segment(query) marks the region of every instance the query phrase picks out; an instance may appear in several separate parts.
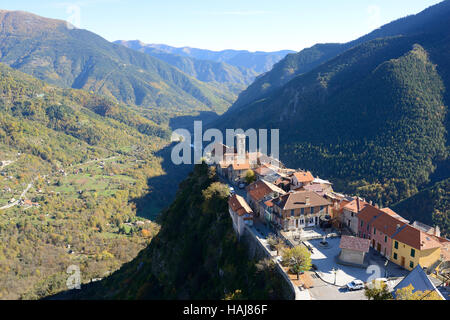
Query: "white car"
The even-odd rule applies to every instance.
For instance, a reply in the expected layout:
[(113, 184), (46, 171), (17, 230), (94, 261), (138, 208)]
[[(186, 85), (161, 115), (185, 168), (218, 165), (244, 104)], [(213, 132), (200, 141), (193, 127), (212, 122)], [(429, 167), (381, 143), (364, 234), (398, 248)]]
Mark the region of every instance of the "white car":
[(235, 192), (235, 191), (233, 187), (229, 186), (229, 191), (231, 195), (236, 193)]
[(346, 285), (346, 286), (349, 291), (353, 291), (360, 290), (364, 289), (364, 282), (360, 280), (354, 280)]

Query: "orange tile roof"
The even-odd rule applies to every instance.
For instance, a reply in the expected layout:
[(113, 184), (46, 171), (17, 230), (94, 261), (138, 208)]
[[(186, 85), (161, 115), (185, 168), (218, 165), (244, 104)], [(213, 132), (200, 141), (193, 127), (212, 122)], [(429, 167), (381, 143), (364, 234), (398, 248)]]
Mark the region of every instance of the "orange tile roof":
[(276, 186), (266, 181), (262, 180), (259, 180), (254, 183), (248, 186), (246, 189), (248, 193), (253, 200), (258, 201), (262, 199), (266, 196), (273, 192), (276, 192), (280, 194), (286, 194), (283, 190)]
[[(354, 200), (350, 202), (346, 205), (345, 204), (344, 209), (352, 212), (357, 213), (358, 212), (357, 207), (357, 199), (354, 199)], [(367, 202), (360, 200), (360, 211), (362, 211), (368, 204)]]
[(253, 212), (249, 205), (247, 203), (244, 198), (236, 194), (234, 194), (229, 198), (228, 203), (232, 210), (232, 211), (236, 212), (239, 216), (241, 216), (245, 214), (252, 214)]
[(250, 169), (250, 165), (249, 162), (245, 162), (241, 163), (237, 162), (233, 162), (232, 165), (233, 170), (248, 170)]
[(265, 175), (269, 174), (274, 171), (268, 166), (269, 165), (264, 164), (254, 170), (255, 173), (259, 175)]
[(396, 232), (392, 238), (409, 246), (415, 248), (419, 250), (424, 250), (428, 249), (437, 248), (442, 245), (430, 235), (420, 230), (409, 225), (406, 224)]
[(298, 171), (294, 173), (293, 172), (293, 176), (298, 180), (296, 181), (303, 183), (312, 182), (314, 179), (313, 175), (308, 171), (306, 172)]

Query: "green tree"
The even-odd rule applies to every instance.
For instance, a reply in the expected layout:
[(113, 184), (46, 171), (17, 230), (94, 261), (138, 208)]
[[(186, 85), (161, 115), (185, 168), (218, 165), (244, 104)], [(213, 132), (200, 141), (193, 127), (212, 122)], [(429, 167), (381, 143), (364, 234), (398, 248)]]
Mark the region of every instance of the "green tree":
[(389, 300), (393, 298), (391, 293), (389, 291), (387, 285), (383, 282), (378, 282), (378, 283), (374, 280), (373, 279), (372, 285), (367, 286), (364, 293), (366, 297), (370, 300)]
[(285, 243), (283, 239), (272, 234), (270, 234), (267, 239), (267, 241), (271, 249), (271, 250), (275, 250), (277, 251), (277, 255), (279, 255), (279, 251), (280, 253), (285, 247)]
[(246, 171), (244, 179), (247, 184), (250, 184), (256, 181), (256, 176), (254, 171), (253, 170), (249, 170), (247, 171)]
[(311, 259), (311, 255), (307, 248), (303, 246), (296, 246), (296, 247), (288, 249), (283, 252), (282, 259), (284, 265), (289, 267), (290, 271), (297, 275), (297, 281), (299, 278), (299, 276), (302, 272), (310, 270), (312, 264)]

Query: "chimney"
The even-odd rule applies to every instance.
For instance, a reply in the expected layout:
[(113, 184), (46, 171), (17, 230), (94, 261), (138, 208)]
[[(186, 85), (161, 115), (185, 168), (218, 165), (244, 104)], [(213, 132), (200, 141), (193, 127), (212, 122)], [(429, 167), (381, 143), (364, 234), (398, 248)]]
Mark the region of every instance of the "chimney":
[(440, 230), (439, 226), (435, 226), (434, 231), (434, 235), (438, 237), (440, 237)]
[(308, 205), (310, 204), (310, 198), (308, 194), (306, 197), (305, 195), (305, 204)]
[(360, 211), (360, 200), (358, 195), (357, 197), (357, 201), (356, 199), (357, 205), (357, 213), (361, 212)]

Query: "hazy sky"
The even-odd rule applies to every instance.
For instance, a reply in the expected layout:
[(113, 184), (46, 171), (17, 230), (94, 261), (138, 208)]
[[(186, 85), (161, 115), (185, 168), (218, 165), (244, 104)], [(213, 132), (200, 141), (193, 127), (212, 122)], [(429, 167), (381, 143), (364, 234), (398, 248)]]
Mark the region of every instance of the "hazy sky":
[(72, 1), (36, 0), (0, 0), (0, 8), (8, 10), (23, 10), (47, 17), (69, 20), (78, 27), (92, 31), (111, 41), (120, 39), (127, 40), (138, 39), (147, 43), (162, 43), (174, 46), (188, 46), (215, 50), (228, 49), (240, 49), (270, 51), (285, 49), (300, 50), (316, 43), (333, 42), (345, 42), (359, 37), (388, 22), (407, 15), (417, 13), (429, 6), (441, 2), (440, 0), (259, 0), (88, 0)]

